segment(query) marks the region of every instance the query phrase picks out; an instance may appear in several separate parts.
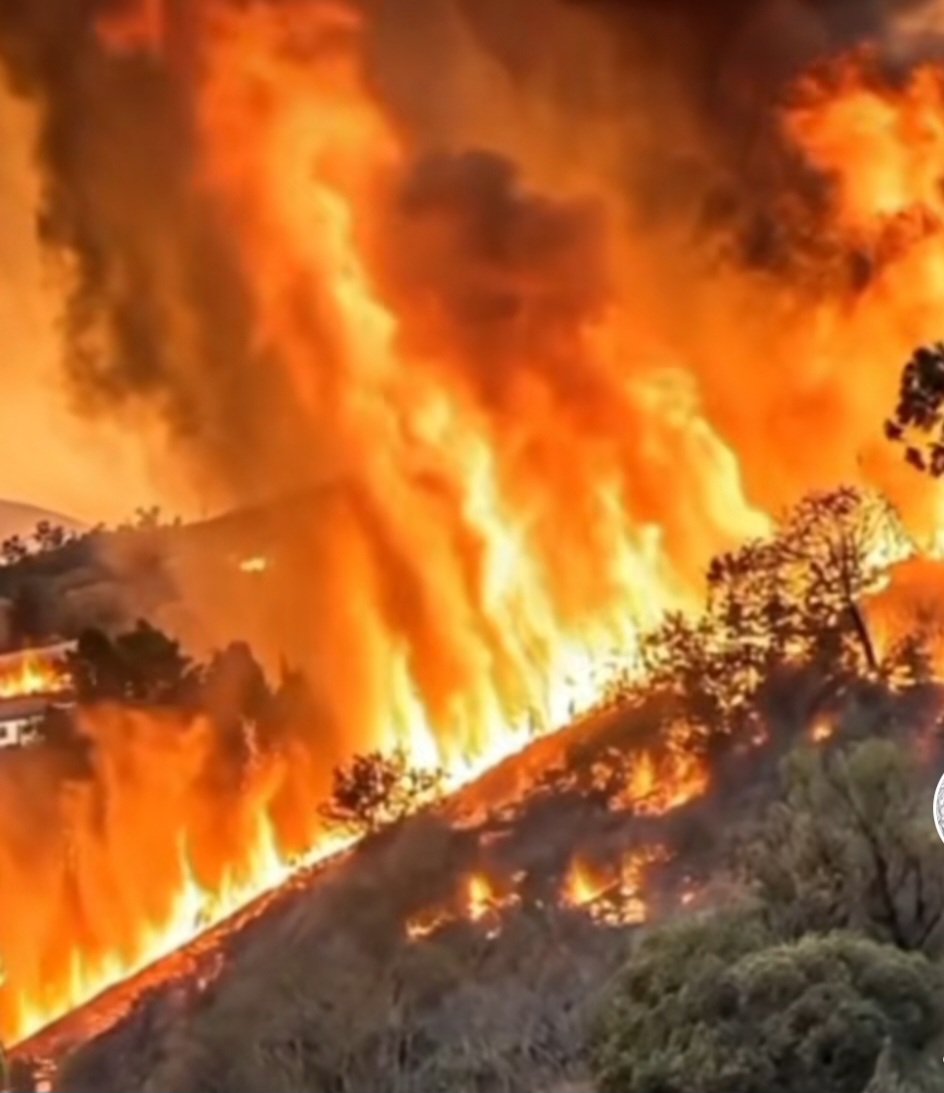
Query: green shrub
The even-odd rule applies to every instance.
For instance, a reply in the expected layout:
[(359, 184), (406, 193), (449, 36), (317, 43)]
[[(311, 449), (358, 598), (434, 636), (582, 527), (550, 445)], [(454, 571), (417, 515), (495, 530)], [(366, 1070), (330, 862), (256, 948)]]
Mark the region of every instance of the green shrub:
[(663, 927), (640, 944), (602, 1018), (592, 1047), (594, 1067), (602, 1093), (682, 1093), (695, 1089), (712, 1093), (863, 1093), (880, 1063), (903, 1069), (930, 1052), (944, 1021), (944, 997), (940, 972), (926, 957), (846, 933), (807, 937), (787, 944), (777, 943), (750, 911), (727, 912)]

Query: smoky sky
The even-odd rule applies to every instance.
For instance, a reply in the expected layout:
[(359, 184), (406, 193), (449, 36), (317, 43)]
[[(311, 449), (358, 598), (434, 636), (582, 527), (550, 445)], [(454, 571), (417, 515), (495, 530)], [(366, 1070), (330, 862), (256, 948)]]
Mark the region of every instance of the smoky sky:
[[(142, 403), (159, 412), (185, 451), (196, 453), (203, 470), (241, 496), (292, 487), (300, 419), (283, 375), (258, 345), (248, 287), (254, 271), (246, 269), (212, 200), (195, 184), (197, 157), (192, 79), (198, 60), (186, 14), (194, 8), (177, 0), (164, 2), (165, 51), (103, 49), (95, 21), (124, 7), (118, 0), (33, 0), (0, 5), (0, 59), (11, 86), (38, 108), (39, 132), (35, 151), (42, 196), (36, 230), (67, 289), (62, 318), (65, 374), (81, 411), (114, 414)], [(479, 47), (526, 90), (534, 72), (560, 53), (560, 78), (549, 93), (559, 97), (573, 125), (598, 110), (618, 115), (624, 92), (618, 81), (602, 90), (589, 78), (594, 56), (567, 55), (567, 14), (577, 12), (604, 28), (630, 71), (640, 69), (674, 86), (711, 153), (695, 161), (671, 136), (646, 148), (627, 146), (626, 163), (641, 215), (648, 219), (689, 217), (699, 231), (735, 240), (736, 260), (778, 266), (786, 255), (808, 254), (816, 239), (780, 239), (775, 195), (799, 195), (813, 211), (825, 201), (823, 186), (783, 148), (772, 108), (797, 70), (862, 39), (880, 40), (895, 20), (923, 7), (915, 0), (562, 0), (452, 0), (451, 16), (460, 20)], [(445, 0), (412, 0), (407, 20), (400, 0), (359, 0), (370, 29), (372, 72), (401, 123), (419, 133), (452, 58), (439, 47)], [(472, 229), (493, 242), (505, 225), (554, 221), (546, 205), (529, 218), (502, 221), (503, 207), (488, 197), (502, 168), (461, 174), (469, 206), (463, 237), (452, 236), (458, 260), (465, 259)]]
[(38, 108), (39, 128), (35, 154), (42, 187), (36, 229), (49, 257), (68, 288), (62, 315), (65, 371), (79, 409), (92, 414), (145, 403), (159, 411), (174, 436), (199, 453), (209, 476), (221, 475), (251, 493), (259, 454), (277, 441), (288, 405), (274, 381), (263, 385), (253, 379), (266, 368), (250, 348), (250, 316), (242, 271), (212, 204), (194, 184), (194, 120), (185, 82), (171, 64), (144, 51), (106, 52), (95, 34), (95, 20), (116, 6), (84, 0), (42, 0), (38, 3), (4, 5), (0, 15), (0, 53), (13, 90), (29, 97)]

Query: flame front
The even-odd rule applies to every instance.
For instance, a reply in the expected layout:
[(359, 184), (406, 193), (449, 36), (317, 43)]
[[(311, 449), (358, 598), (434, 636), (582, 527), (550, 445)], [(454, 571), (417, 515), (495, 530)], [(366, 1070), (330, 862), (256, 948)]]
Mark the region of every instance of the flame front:
[[(0, 1000), (0, 1034), (15, 1040), (284, 879), (294, 863), (328, 853), (312, 813), (334, 763), (363, 748), (403, 746), (413, 760), (444, 765), (453, 786), (596, 703), (612, 679), (637, 668), (637, 636), (669, 608), (694, 606), (709, 555), (767, 530), (778, 507), (811, 486), (869, 478), (933, 528), (941, 504), (896, 474), (878, 436), (904, 360), (916, 344), (939, 336), (944, 297), (940, 150), (944, 141), (944, 86), (940, 69), (922, 66), (893, 88), (861, 56), (843, 57), (798, 84), (769, 126), (794, 169), (798, 160), (824, 184), (810, 203), (802, 184), (785, 181), (761, 227), (726, 219), (716, 194), (695, 217), (661, 217), (646, 173), (676, 153), (706, 156), (707, 137), (663, 102), (657, 147), (647, 145), (650, 109), (628, 93), (587, 121), (483, 54), (453, 8), (440, 29), (456, 55), (424, 59), (442, 77), (442, 103), (413, 79), (414, 65), (383, 53), (390, 28), (341, 0), (80, 4), (104, 16), (67, 51), (20, 48), (59, 24), (18, 15), (38, 2), (0, 13), (0, 48), (25, 87), (63, 77), (42, 101), (43, 148), (68, 127), (56, 112), (80, 111), (76, 133), (92, 145), (54, 158), (47, 171), (91, 171), (74, 194), (58, 176), (45, 189), (69, 293), (70, 375), (91, 403), (156, 405), (193, 480), (234, 503), (302, 491), (286, 554), (229, 555), (240, 593), (183, 589), (233, 633), (243, 595), (265, 594), (260, 646), (307, 669), (319, 714), (273, 752), (234, 758), (232, 742), (207, 724), (124, 710), (85, 711), (82, 730), (93, 746), (73, 778), (34, 749), (0, 768), (0, 950), (9, 978)], [(707, 773), (680, 745), (628, 768), (624, 803), (657, 814), (705, 790)], [(550, 5), (571, 35), (552, 39), (563, 65), (571, 48), (613, 53), (593, 23)], [(624, 914), (640, 917), (641, 857), (623, 870)], [(664, 178), (667, 201), (697, 185), (676, 168)], [(484, 913), (489, 893), (477, 880), (469, 890), (469, 915)], [(43, 689), (31, 676), (6, 693)], [(135, 111), (157, 112), (153, 133)]]

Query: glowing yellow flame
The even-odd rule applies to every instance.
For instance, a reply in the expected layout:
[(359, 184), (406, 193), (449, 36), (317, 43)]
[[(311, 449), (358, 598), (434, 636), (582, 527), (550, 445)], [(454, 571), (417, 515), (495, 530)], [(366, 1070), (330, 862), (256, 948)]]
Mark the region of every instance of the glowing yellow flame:
[(241, 572), (248, 574), (259, 574), (267, 571), (269, 567), (268, 559), (264, 556), (259, 555), (246, 558), (239, 562), (239, 568)]
[(24, 659), (14, 668), (7, 671), (0, 670), (0, 699), (34, 696), (47, 694), (52, 695), (65, 692), (71, 687), (71, 681), (67, 673), (54, 662), (44, 659), (40, 653), (25, 655)]

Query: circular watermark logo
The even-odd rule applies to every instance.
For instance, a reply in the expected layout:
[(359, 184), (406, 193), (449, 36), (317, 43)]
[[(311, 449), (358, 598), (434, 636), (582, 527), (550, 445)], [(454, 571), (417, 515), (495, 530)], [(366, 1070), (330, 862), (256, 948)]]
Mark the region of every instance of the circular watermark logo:
[(933, 818), (936, 830), (942, 841), (944, 841), (944, 774), (938, 782), (934, 795), (933, 802)]

